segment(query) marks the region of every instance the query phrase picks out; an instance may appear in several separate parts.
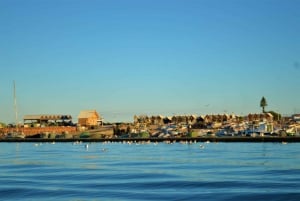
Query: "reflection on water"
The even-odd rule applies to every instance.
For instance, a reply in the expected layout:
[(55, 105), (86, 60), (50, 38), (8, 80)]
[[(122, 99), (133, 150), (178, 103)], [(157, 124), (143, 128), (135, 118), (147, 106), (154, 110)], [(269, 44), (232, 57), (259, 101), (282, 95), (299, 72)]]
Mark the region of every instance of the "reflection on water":
[(184, 144), (177, 143), (173, 144), (129, 144), (113, 143), (109, 144), (99, 143), (90, 143), (88, 148), (83, 144), (61, 143), (52, 144), (48, 143), (43, 144), (25, 143), (1, 143), (0, 156), (0, 190), (1, 198), (5, 200), (202, 200), (251, 200), (256, 199), (283, 200), (300, 200), (300, 190), (298, 186), (300, 182), (300, 151), (298, 143), (281, 144), (277, 143), (214, 143), (206, 144), (202, 143)]

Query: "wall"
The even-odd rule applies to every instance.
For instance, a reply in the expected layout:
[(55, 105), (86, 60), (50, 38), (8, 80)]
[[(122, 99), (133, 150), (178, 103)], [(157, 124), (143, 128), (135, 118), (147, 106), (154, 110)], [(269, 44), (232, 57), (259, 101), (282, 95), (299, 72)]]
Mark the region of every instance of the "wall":
[[(33, 135), (36, 134), (47, 133), (45, 132), (51, 133), (62, 134), (63, 132), (74, 133), (76, 132), (76, 127), (72, 127), (56, 126), (58, 127), (55, 126), (51, 127), (38, 127), (22, 128), (18, 128), (18, 131), (22, 132), (27, 136)], [(17, 130), (14, 128), (3, 128), (2, 130), (1, 128), (1, 133), (7, 133)]]

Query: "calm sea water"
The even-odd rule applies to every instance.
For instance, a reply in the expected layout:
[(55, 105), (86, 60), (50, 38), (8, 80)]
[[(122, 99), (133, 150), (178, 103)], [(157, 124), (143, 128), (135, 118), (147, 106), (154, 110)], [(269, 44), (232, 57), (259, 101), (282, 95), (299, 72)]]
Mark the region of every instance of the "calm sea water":
[(173, 144), (155, 143), (148, 144), (92, 143), (86, 148), (86, 144), (58, 143), (54, 144), (48, 143), (41, 144), (29, 143), (0, 143), (0, 200), (69, 200), (73, 201), (88, 200), (245, 200), (300, 200), (300, 143), (283, 144), (279, 143), (198, 143), (189, 145), (178, 143)]

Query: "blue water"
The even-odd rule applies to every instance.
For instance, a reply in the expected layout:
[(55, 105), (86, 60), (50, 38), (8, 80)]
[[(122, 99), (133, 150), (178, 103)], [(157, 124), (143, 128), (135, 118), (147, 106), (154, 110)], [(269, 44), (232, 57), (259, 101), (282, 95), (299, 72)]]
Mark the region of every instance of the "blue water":
[(300, 143), (283, 144), (279, 143), (208, 143), (185, 144), (177, 143), (173, 144), (157, 143), (145, 144), (99, 143), (91, 143), (86, 149), (85, 144), (59, 143), (54, 144), (48, 143), (41, 144), (31, 143), (0, 143), (0, 200), (69, 200), (73, 201), (90, 200), (233, 200), (300, 200)]

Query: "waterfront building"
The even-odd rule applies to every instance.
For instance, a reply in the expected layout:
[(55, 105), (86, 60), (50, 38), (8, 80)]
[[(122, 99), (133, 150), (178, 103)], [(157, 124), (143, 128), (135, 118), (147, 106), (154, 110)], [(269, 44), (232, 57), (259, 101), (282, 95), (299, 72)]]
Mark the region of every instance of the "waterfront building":
[(102, 125), (103, 121), (103, 120), (99, 113), (95, 110), (84, 110), (80, 112), (78, 116), (78, 124), (81, 126), (91, 128), (98, 127), (96, 126)]
[(163, 116), (162, 115), (158, 115), (156, 116), (152, 116), (151, 119), (151, 124), (154, 125), (162, 125), (163, 123)]
[(49, 114), (48, 114), (44, 114), (40, 115), (25, 115), (23, 118), (24, 123), (24, 127), (30, 127), (57, 126), (61, 126), (72, 125), (72, 116), (70, 115)]
[(259, 114), (248, 114), (247, 118), (249, 122), (250, 121), (260, 121), (269, 122), (273, 122), (273, 115), (270, 113), (263, 113)]

